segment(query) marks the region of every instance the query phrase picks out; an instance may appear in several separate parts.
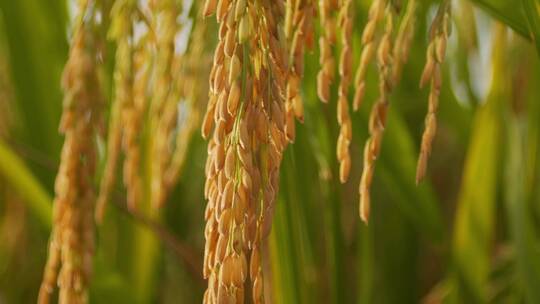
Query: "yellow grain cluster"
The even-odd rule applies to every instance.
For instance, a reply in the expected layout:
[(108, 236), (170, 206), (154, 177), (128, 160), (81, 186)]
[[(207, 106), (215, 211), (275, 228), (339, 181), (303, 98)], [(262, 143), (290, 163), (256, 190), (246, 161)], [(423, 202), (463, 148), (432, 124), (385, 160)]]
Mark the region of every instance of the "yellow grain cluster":
[(317, 91), (320, 100), (326, 103), (330, 100), (330, 88), (335, 76), (335, 62), (333, 54), (333, 46), (336, 40), (334, 13), (338, 6), (337, 0), (319, 0), (319, 15), (322, 34), (319, 39), (319, 48), (320, 54), (319, 61), (321, 68), (317, 77)]
[[(379, 96), (371, 110), (368, 127), (370, 136), (365, 145), (364, 149), (363, 170), (360, 182), (359, 189), (360, 198), (359, 211), (361, 219), (367, 223), (369, 219), (370, 207), (370, 189), (373, 177), (375, 162), (379, 155), (382, 142), (383, 134), (386, 124), (386, 118), (389, 105), (389, 96), (393, 86), (392, 69), (392, 65), (394, 60), (392, 56), (392, 35), (394, 27), (394, 20), (396, 13), (395, 8), (391, 2), (375, 0), (370, 10), (369, 20), (364, 30), (362, 40), (366, 44), (363, 51), (359, 69), (357, 75), (357, 79), (360, 83), (357, 93), (361, 90), (365, 90), (365, 83), (363, 79), (365, 76), (366, 57), (368, 61), (376, 53), (378, 69), (379, 69)], [(377, 22), (385, 20), (384, 31), (376, 44), (374, 41)], [(355, 103), (359, 105), (360, 101), (355, 99)], [(361, 98), (361, 95), (357, 95), (356, 98)]]
[(262, 257), (263, 240), (268, 236), (272, 219), (274, 201), (279, 187), (279, 168), (283, 151), (287, 145), (286, 126), (286, 104), (288, 71), (287, 58), (289, 54), (286, 39), (279, 34), (285, 12), (285, 1), (206, 0), (204, 14), (208, 16), (215, 13), (219, 24), (219, 41), (215, 51), (214, 62), (210, 76), (210, 97), (202, 128), (203, 137), (209, 138), (206, 174), (205, 196), (208, 200), (205, 216), (207, 223), (205, 230), (206, 243), (203, 273), (208, 280), (208, 288), (204, 296), (204, 303), (244, 303), (244, 284), (250, 276), (253, 303), (264, 303)]
[(79, 15), (75, 25), (68, 61), (65, 67), (62, 83), (65, 94), (64, 107), (60, 128), (65, 137), (58, 174), (56, 179), (53, 221), (53, 229), (51, 234), (48, 259), (38, 299), (38, 303), (48, 303), (55, 286), (59, 287), (59, 303), (88, 303), (88, 286), (92, 270), (92, 258), (94, 247), (93, 209), (95, 200), (93, 185), (96, 161), (96, 148), (94, 144), (98, 125), (101, 119), (101, 112), (103, 105), (97, 73), (98, 48), (96, 16), (102, 13), (99, 6), (93, 1), (79, 1)]
[(314, 7), (312, 0), (286, 0), (286, 13), (284, 29), (285, 35), (287, 39), (289, 51), (288, 58), (289, 69), (288, 73), (286, 99), (286, 136), (289, 141), (293, 142), (295, 138), (295, 117), (303, 123), (304, 117), (304, 110), (300, 87), (303, 76), (305, 49), (313, 47), (314, 35), (313, 23)]
[(450, 1), (445, 1), (439, 8), (439, 10), (432, 24), (430, 31), (430, 42), (427, 50), (426, 63), (421, 78), (420, 87), (425, 86), (429, 81), (431, 85), (428, 104), (428, 112), (425, 119), (425, 129), (423, 134), (417, 166), (416, 177), (417, 184), (424, 178), (426, 171), (428, 158), (432, 148), (432, 144), (436, 131), (436, 114), (438, 106), (442, 78), (441, 71), (441, 65), (445, 57), (447, 41), (449, 35), (450, 21)]
[(211, 53), (206, 50), (206, 45), (205, 40), (208, 33), (206, 24), (202, 20), (198, 19), (196, 25), (193, 29), (188, 49), (185, 55), (179, 57), (173, 69), (177, 71), (177, 83), (180, 95), (183, 101), (176, 128), (175, 147), (169, 163), (164, 173), (163, 180), (163, 184), (165, 196), (172, 190), (181, 174), (183, 165), (184, 165), (191, 138), (193, 133), (198, 126), (202, 109), (205, 103), (200, 102), (207, 98), (209, 68), (212, 63), (212, 58)]
[(155, 81), (153, 88), (150, 109), (150, 131), (152, 135), (152, 142), (151, 191), (151, 201), (154, 206), (161, 206), (165, 201), (164, 182), (163, 177), (170, 159), (172, 150), (170, 147), (171, 134), (176, 122), (178, 112), (177, 108), (179, 100), (178, 88), (174, 74), (173, 67), (175, 60), (175, 36), (181, 26), (176, 22), (180, 12), (178, 4), (175, 0), (162, 0), (150, 2), (153, 4), (154, 20), (153, 29), (156, 34), (156, 51), (154, 71)]
[(338, 90), (337, 113), (337, 118), (340, 129), (337, 144), (337, 158), (340, 164), (339, 174), (341, 183), (345, 183), (348, 178), (351, 166), (351, 159), (349, 151), (349, 146), (352, 139), (352, 124), (349, 111), (348, 90), (351, 83), (352, 73), (352, 32), (353, 28), (352, 7), (352, 0), (341, 0), (340, 4), (339, 19), (339, 26), (341, 30), (341, 51), (339, 65), (339, 70), (340, 80)]
[[(153, 206), (162, 206), (168, 195), (180, 175), (191, 136), (199, 118), (199, 107), (195, 101), (203, 99), (197, 94), (204, 89), (203, 78), (208, 73), (204, 47), (204, 35), (206, 26), (198, 19), (195, 23), (194, 30), (190, 32), (189, 47), (185, 53), (179, 51), (183, 46), (178, 43), (177, 38), (183, 27), (183, 21), (180, 17), (183, 8), (174, 0), (148, 1), (120, 0), (115, 2), (111, 13), (112, 21), (109, 35), (116, 43), (116, 56), (114, 98), (112, 102), (107, 147), (107, 159), (101, 184), (96, 214), (98, 221), (102, 218), (107, 201), (115, 184), (118, 159), (121, 151), (125, 156), (123, 167), (123, 179), (127, 194), (128, 207), (133, 211), (144, 196), (142, 186), (143, 160), (150, 161), (150, 201)], [(146, 144), (149, 148), (147, 160), (142, 159), (142, 149)], [(152, 134), (147, 139), (143, 138), (143, 134)]]
[[(279, 170), (284, 150), (296, 138), (295, 119), (304, 120), (304, 109), (301, 91), (305, 51), (314, 45), (315, 0), (205, 0), (200, 7), (204, 16), (215, 14), (218, 22), (218, 42), (212, 57), (205, 52), (207, 26), (197, 19), (186, 54), (180, 51), (177, 39), (183, 27), (189, 1), (165, 0), (152, 1), (116, 0), (112, 6), (110, 36), (116, 45), (113, 98), (109, 125), (106, 162), (96, 209), (97, 218), (102, 219), (105, 206), (115, 185), (118, 159), (124, 153), (123, 176), (129, 208), (135, 209), (142, 197), (142, 154), (148, 158), (150, 179), (150, 201), (155, 206), (161, 206), (179, 177), (191, 135), (199, 115), (201, 92), (209, 91), (209, 98), (201, 129), (208, 142), (204, 196), (208, 201), (205, 213), (205, 251), (203, 273), (208, 282), (204, 303), (243, 303), (249, 295), (254, 303), (264, 303), (263, 247), (270, 230), (279, 183)], [(59, 288), (60, 303), (84, 303), (88, 301), (87, 287), (91, 272), (91, 259), (93, 251), (93, 214), (96, 149), (94, 145), (104, 106), (97, 70), (103, 41), (99, 41), (98, 20), (105, 16), (97, 0), (80, 0), (80, 14), (75, 24), (69, 58), (63, 75), (64, 107), (60, 130), (65, 136), (61, 162), (55, 186), (54, 227), (51, 237), (49, 255), (39, 296), (39, 303), (47, 303), (56, 284)], [(367, 68), (374, 60), (378, 65), (379, 95), (372, 108), (369, 119), (369, 138), (365, 144), (362, 176), (360, 182), (360, 217), (367, 223), (370, 209), (370, 190), (376, 161), (380, 152), (392, 88), (398, 82), (412, 43), (416, 18), (417, 0), (409, 0), (394, 38), (398, 17), (396, 2), (389, 0), (373, 0), (361, 39), (362, 49), (354, 83), (355, 89), (353, 108), (358, 109), (365, 93)], [(337, 98), (337, 119), (340, 127), (336, 150), (340, 166), (339, 174), (342, 184), (348, 179), (351, 163), (349, 148), (352, 138), (352, 127), (348, 97), (352, 80), (353, 0), (318, 0), (321, 34), (319, 40), (321, 69), (317, 76), (317, 93), (322, 102), (329, 102), (331, 85), (335, 76), (333, 48), (336, 43), (336, 32), (340, 32)], [(417, 183), (424, 175), (436, 127), (435, 119), (441, 82), (440, 66), (443, 62), (449, 30), (450, 3), (444, 0), (431, 28), (427, 59), (420, 85), (431, 82), (428, 112), (417, 169)], [(245, 295), (245, 288), (249, 281), (251, 294)]]
[[(151, 30), (155, 37), (154, 41), (155, 47), (152, 69), (153, 78), (148, 93), (151, 97), (149, 109), (149, 126), (152, 164), (151, 169), (151, 201), (153, 206), (162, 206), (166, 200), (181, 173), (190, 139), (199, 118), (199, 108), (195, 103), (201, 98), (193, 91), (197, 88), (204, 91), (202, 76), (208, 74), (206, 57), (204, 51), (205, 42), (204, 38), (205, 26), (201, 20), (194, 20), (195, 29), (190, 32), (190, 37), (187, 41), (179, 42), (178, 38), (181, 31), (185, 30), (185, 22), (184, 17), (191, 8), (190, 6), (182, 7), (189, 2), (173, 0), (150, 1), (153, 14)], [(183, 42), (188, 43), (189, 47), (185, 54), (181, 50)], [(200, 74), (192, 73), (196, 69)]]
[[(130, 82), (128, 86), (131, 91), (129, 94), (131, 98), (124, 103), (121, 110), (122, 130), (123, 135), (122, 140), (122, 147), (125, 157), (123, 165), (123, 180), (127, 194), (127, 203), (129, 208), (133, 210), (139, 205), (142, 195), (142, 179), (140, 169), (142, 149), (142, 136), (144, 124), (144, 117), (147, 106), (148, 85), (151, 69), (151, 51), (148, 45), (150, 38), (150, 34), (146, 33), (136, 42), (134, 29), (132, 29), (131, 36), (134, 43), (129, 52), (129, 67), (131, 74), (127, 75), (127, 80)], [(139, 22), (140, 16), (134, 16), (135, 22)], [(117, 48), (117, 59), (121, 54)]]
[(396, 36), (393, 51), (394, 64), (393, 65), (393, 74), (392, 76), (394, 83), (398, 83), (400, 79), (403, 67), (408, 59), (411, 46), (414, 36), (416, 24), (416, 13), (418, 6), (417, 0), (408, 0), (405, 13), (401, 20), (398, 32)]
[(362, 50), (360, 58), (360, 62), (356, 72), (355, 81), (355, 93), (353, 101), (353, 107), (354, 111), (358, 111), (365, 93), (366, 87), (365, 79), (366, 77), (368, 67), (373, 58), (377, 48), (377, 41), (376, 36), (378, 27), (380, 27), (385, 15), (385, 10), (388, 4), (388, 0), (374, 0), (369, 10), (368, 20), (364, 28), (361, 41), (362, 43)]
[[(109, 34), (116, 43), (117, 47), (116, 52), (116, 65), (114, 73), (115, 96), (112, 103), (107, 144), (107, 154), (106, 163), (100, 185), (100, 190), (97, 202), (96, 213), (97, 220), (102, 220), (105, 206), (113, 189), (116, 175), (118, 158), (119, 158), (121, 143), (124, 132), (129, 133), (133, 126), (133, 121), (126, 122), (127, 112), (133, 108), (133, 71), (134, 69), (133, 58), (134, 49), (130, 41), (133, 41), (133, 20), (136, 16), (136, 5), (134, 1), (126, 0), (118, 0), (114, 5), (111, 11), (112, 20), (111, 29)], [(128, 204), (130, 208), (134, 208), (136, 199), (139, 197), (135, 192), (133, 187), (128, 187)], [(133, 158), (132, 152), (129, 158)]]
[[(188, 41), (179, 42), (178, 38), (181, 31), (185, 30), (186, 24), (183, 19), (182, 15), (188, 15), (191, 6), (181, 7), (188, 3), (175, 0), (162, 0), (154, 2), (154, 25), (152, 29), (156, 35), (156, 52), (152, 68), (155, 79), (150, 83), (152, 98), (150, 108), (150, 132), (156, 136), (151, 136), (152, 152), (151, 193), (151, 201), (154, 206), (162, 206), (165, 202), (180, 175), (185, 159), (188, 146), (195, 127), (199, 121), (200, 102), (203, 98), (201, 93), (205, 91), (210, 59), (205, 50), (205, 38), (206, 27), (200, 19), (193, 20), (193, 26)], [(183, 42), (188, 43), (188, 47), (184, 54), (181, 50)]]

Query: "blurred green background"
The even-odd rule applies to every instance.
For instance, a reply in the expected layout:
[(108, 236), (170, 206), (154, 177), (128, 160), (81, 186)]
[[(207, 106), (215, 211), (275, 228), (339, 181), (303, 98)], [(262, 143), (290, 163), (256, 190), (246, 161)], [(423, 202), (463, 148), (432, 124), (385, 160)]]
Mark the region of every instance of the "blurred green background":
[[(335, 118), (335, 99), (327, 106), (316, 97), (316, 74), (319, 68), (317, 49), (307, 53), (303, 93), (306, 104), (305, 124), (298, 125), (296, 142), (288, 147), (282, 162), (280, 191), (271, 234), (266, 249), (269, 302), (278, 303), (540, 303), (540, 61), (540, 2), (533, 0), (454, 0), (452, 30), (444, 72), (437, 133), (426, 180), (416, 187), (415, 170), (429, 90), (417, 88), (425, 57), (428, 27), (437, 7), (438, 1), (420, 1), (415, 39), (400, 83), (391, 96), (391, 109), (380, 158), (377, 162), (372, 193), (372, 217), (367, 227), (358, 218), (358, 187), (362, 166), (362, 149), (367, 136), (367, 115), (377, 93), (376, 68), (370, 69), (366, 99), (359, 113), (353, 114), (352, 172), (348, 183), (339, 184), (335, 151), (338, 128)], [(59, 79), (67, 57), (71, 1), (0, 0), (0, 303), (35, 303), (45, 261), (51, 222), (51, 204), (62, 139), (58, 132), (62, 95)], [(91, 303), (200, 303), (206, 284), (201, 274), (204, 243), (204, 167), (207, 143), (196, 133), (189, 143), (189, 152), (182, 176), (164, 209), (133, 215), (123, 209), (121, 185), (102, 225), (97, 228), (97, 248), (91, 292)], [(361, 50), (359, 40), (371, 1), (355, 0), (355, 67)], [(206, 48), (212, 50), (217, 34), (209, 34)]]

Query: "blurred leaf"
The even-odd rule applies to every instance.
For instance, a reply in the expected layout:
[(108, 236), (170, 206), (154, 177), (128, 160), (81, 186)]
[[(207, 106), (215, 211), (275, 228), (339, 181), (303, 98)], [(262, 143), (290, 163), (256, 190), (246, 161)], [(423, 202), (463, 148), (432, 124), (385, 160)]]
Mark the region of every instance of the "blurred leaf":
[(50, 196), (33, 174), (27, 167), (23, 160), (21, 160), (17, 154), (11, 151), (9, 147), (0, 139), (0, 174), (5, 177), (5, 181), (13, 187), (24, 201), (26, 201), (30, 210), (36, 217), (46, 228), (50, 229), (52, 222), (52, 200)]
[[(318, 67), (318, 58), (316, 54), (308, 54), (304, 84), (303, 96), (306, 103), (305, 120), (304, 124), (297, 124), (297, 136), (295, 144), (288, 147), (282, 166), (292, 171), (281, 171), (282, 181), (287, 180), (288, 187), (294, 184), (293, 190), (301, 194), (295, 204), (293, 218), (298, 219), (297, 224), (308, 226), (304, 228), (297, 226), (305, 239), (300, 244), (298, 240), (292, 241), (302, 246), (296, 251), (298, 254), (297, 261), (304, 261), (308, 265), (296, 264), (299, 269), (295, 271), (302, 275), (300, 279), (306, 283), (310, 289), (317, 290), (317, 293), (306, 293), (310, 297), (303, 296), (303, 300), (309, 303), (318, 299), (334, 303), (343, 302), (352, 291), (346, 286), (354, 286), (347, 280), (350, 276), (345, 267), (345, 252), (344, 248), (341, 211), (346, 203), (348, 198), (342, 195), (339, 182), (335, 179), (337, 166), (335, 156), (335, 139), (333, 133), (336, 122), (329, 119), (328, 105), (322, 105), (316, 94), (315, 84)], [(291, 162), (287, 155), (293, 155)]]
[(95, 271), (94, 276), (96, 279), (92, 281), (90, 296), (90, 303), (137, 303), (136, 293), (132, 289), (126, 281), (126, 278), (119, 273), (115, 271), (113, 265), (101, 259), (98, 255), (95, 259), (95, 263), (96, 267), (94, 267)]
[[(147, 303), (155, 300), (156, 295), (155, 293), (157, 284), (156, 275), (156, 266), (160, 256), (160, 244), (158, 239), (147, 228), (140, 225), (132, 225), (132, 231), (134, 240), (131, 245), (133, 254), (132, 257), (132, 283), (134, 287), (134, 292), (138, 303)], [(152, 142), (154, 139), (150, 132), (150, 115), (147, 115), (142, 137), (142, 172), (141, 174), (143, 183), (142, 190), (142, 200), (141, 198), (139, 209), (142, 214), (152, 220), (160, 221), (161, 215), (161, 210), (151, 205), (151, 175), (154, 158), (152, 154), (154, 150)]]
[(535, 44), (539, 55), (540, 55), (540, 16), (539, 18), (540, 5), (538, 1), (532, 0), (522, 0), (523, 9), (525, 13), (526, 18), (530, 32), (530, 37)]
[(0, 4), (0, 11), (5, 27), (9, 50), (10, 63), (19, 113), (23, 128), (22, 133), (26, 145), (53, 158), (57, 158), (60, 146), (60, 138), (57, 128), (61, 107), (60, 76), (66, 56), (67, 46), (65, 39), (64, 6), (63, 1), (55, 1), (48, 3), (41, 1), (8, 1), (2, 0)]
[[(317, 299), (325, 296), (324, 290), (318, 287), (323, 283), (331, 284), (331, 297), (338, 300), (341, 295), (339, 291), (342, 287), (340, 273), (341, 266), (334, 264), (342, 260), (334, 255), (343, 247), (335, 244), (336, 232), (339, 236), (339, 227), (332, 226), (336, 221), (333, 217), (333, 210), (337, 207), (332, 199), (320, 200), (320, 195), (329, 196), (323, 189), (328, 189), (328, 185), (311, 186), (321, 182), (318, 176), (316, 161), (310, 153), (305, 128), (301, 127), (297, 129), (296, 142), (300, 144), (288, 148), (284, 155), (281, 174), (280, 199), (276, 206), (275, 223), (271, 238), (272, 280), (277, 292), (273, 292), (272, 300), (277, 303), (314, 303)], [(317, 267), (321, 253), (316, 250), (315, 241), (326, 240), (328, 257), (328, 277), (322, 277), (322, 270)], [(311, 210), (322, 209), (321, 213)]]
[(523, 13), (520, 9), (516, 9), (516, 3), (511, 1), (503, 0), (470, 0), (473, 2), (492, 16), (510, 27), (514, 30), (519, 34), (528, 39), (531, 39), (530, 33), (526, 21), (525, 17)]
[(494, 46), (493, 65), (494, 72), (490, 92), (486, 104), (478, 108), (473, 124), (471, 137), (465, 163), (461, 187), (458, 200), (455, 223), (453, 256), (456, 269), (457, 280), (458, 302), (475, 303), (482, 303), (486, 301), (487, 293), (486, 285), (490, 267), (490, 256), (489, 251), (494, 233), (495, 209), (497, 194), (497, 187), (500, 158), (500, 152), (502, 145), (500, 135), (503, 130), (501, 103), (507, 100), (505, 59), (506, 51), (506, 31), (499, 25)]
[(408, 217), (421, 233), (423, 233), (430, 237), (435, 243), (441, 243), (445, 237), (444, 232), (440, 205), (433, 193), (430, 183), (427, 180), (417, 187), (414, 179), (416, 168), (416, 161), (417, 155), (416, 150), (413, 145), (412, 137), (398, 112), (390, 110), (388, 120), (388, 125), (383, 142), (383, 146), (381, 150), (380, 164), (381, 172), (388, 172), (383, 178), (386, 190), (390, 193), (394, 192), (396, 198), (392, 200), (401, 211)]
[(524, 289), (528, 303), (540, 303), (540, 256), (540, 249), (537, 236), (535, 232), (529, 207), (527, 203), (525, 191), (525, 172), (526, 156), (524, 147), (525, 139), (523, 131), (523, 126), (516, 117), (511, 117), (508, 126), (507, 138), (508, 142), (506, 146), (507, 150), (505, 189), (506, 191), (505, 199), (511, 237), (515, 247), (519, 278)]
[[(369, 260), (373, 256), (371, 262), (373, 263), (371, 273), (368, 271), (367, 275), (371, 275), (371, 290), (367, 289), (367, 295), (372, 297), (366, 302), (377, 304), (389, 304), (416, 303), (418, 296), (418, 283), (412, 279), (418, 277), (420, 270), (420, 262), (418, 248), (419, 240), (418, 228), (408, 214), (395, 210), (395, 201), (406, 201), (406, 197), (395, 195), (400, 193), (393, 184), (385, 182), (385, 177), (392, 174), (382, 166), (378, 166), (375, 181), (388, 187), (385, 191), (377, 191), (373, 193), (377, 203), (373, 205), (372, 219), (369, 224), (369, 230), (370, 236), (366, 242), (371, 242), (371, 253), (364, 252)], [(364, 281), (362, 288), (369, 288)]]
[(272, 232), (269, 239), (271, 260), (272, 282), (272, 288), (273, 292), (272, 296), (272, 300), (276, 302), (289, 303), (301, 303), (299, 292), (299, 281), (297, 271), (299, 265), (296, 261), (296, 256), (293, 251), (291, 244), (294, 244), (291, 237), (291, 229), (288, 221), (285, 204), (284, 200), (278, 200), (275, 212), (273, 227)]

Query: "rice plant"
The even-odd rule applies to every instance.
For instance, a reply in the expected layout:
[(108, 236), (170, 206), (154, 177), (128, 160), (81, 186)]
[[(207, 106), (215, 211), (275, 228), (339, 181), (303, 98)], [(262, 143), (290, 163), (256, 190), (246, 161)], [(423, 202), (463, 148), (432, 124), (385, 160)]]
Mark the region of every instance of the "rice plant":
[(118, 0), (18, 1), (0, 0), (0, 303), (520, 303), (540, 303), (540, 44), (540, 3), (533, 0), (439, 0)]

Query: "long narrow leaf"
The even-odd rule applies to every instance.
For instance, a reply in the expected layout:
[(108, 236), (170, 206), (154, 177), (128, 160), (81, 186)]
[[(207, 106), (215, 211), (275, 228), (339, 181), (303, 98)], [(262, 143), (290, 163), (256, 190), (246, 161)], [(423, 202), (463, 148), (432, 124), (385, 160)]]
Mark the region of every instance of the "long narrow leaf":
[(540, 4), (534, 0), (522, 0), (523, 7), (530, 32), (530, 36), (536, 46), (539, 56), (540, 54), (540, 15), (539, 17)]
[(50, 228), (52, 223), (52, 201), (50, 196), (42, 186), (37, 179), (27, 167), (22, 159), (19, 158), (4, 142), (0, 140), (0, 175), (2, 175), (4, 180), (16, 190), (18, 195), (20, 195), (28, 204), (30, 210), (46, 228)]
[(492, 16), (508, 26), (522, 36), (528, 39), (531, 39), (526, 21), (525, 22), (525, 17), (522, 11), (518, 9), (515, 9), (515, 3), (511, 1), (501, 0), (470, 0), (474, 3)]
[(490, 94), (485, 105), (479, 108), (473, 123), (470, 144), (467, 154), (456, 214), (456, 220), (453, 245), (453, 254), (458, 280), (456, 285), (460, 301), (470, 302), (485, 302), (487, 297), (486, 285), (490, 267), (490, 256), (489, 251), (494, 233), (495, 210), (500, 156), (500, 150), (502, 146), (500, 135), (503, 128), (500, 105), (507, 98), (504, 79), (505, 73), (505, 32), (500, 26), (496, 38), (493, 61), (494, 74)]
[(507, 152), (505, 188), (505, 201), (512, 240), (515, 247), (518, 272), (520, 281), (525, 291), (525, 295), (529, 303), (540, 303), (540, 266), (540, 249), (538, 245), (538, 238), (535, 232), (533, 223), (526, 199), (525, 188), (525, 165), (524, 138), (522, 130), (523, 126), (518, 119), (513, 117), (509, 123)]

